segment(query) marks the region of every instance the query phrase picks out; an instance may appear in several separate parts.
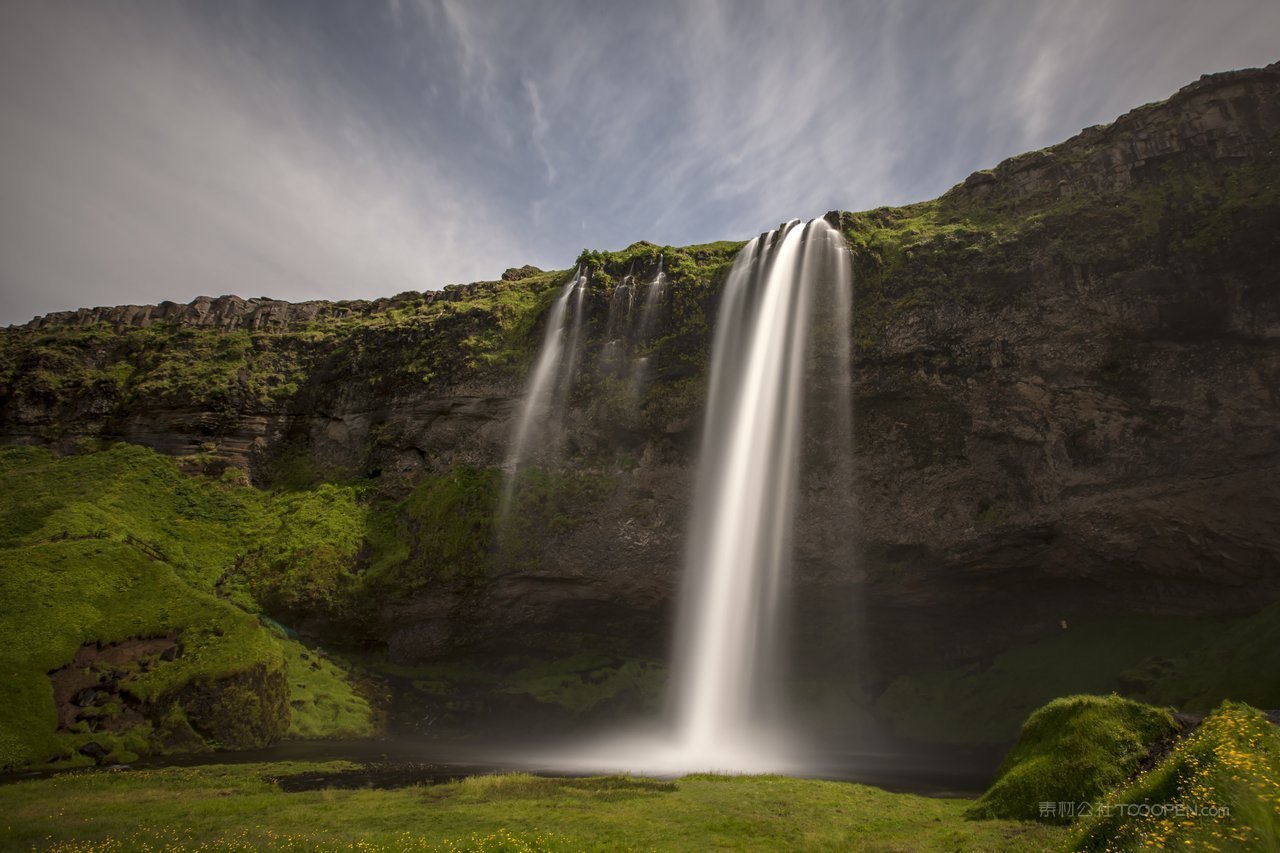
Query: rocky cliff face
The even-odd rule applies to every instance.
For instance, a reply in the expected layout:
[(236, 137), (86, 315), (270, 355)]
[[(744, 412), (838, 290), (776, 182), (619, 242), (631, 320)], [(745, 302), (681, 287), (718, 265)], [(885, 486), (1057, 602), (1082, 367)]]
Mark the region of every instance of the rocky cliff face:
[[(427, 306), (440, 302), (464, 300), (471, 289), (468, 285), (450, 285), (439, 291), (403, 293), (390, 298), (333, 302), (319, 300), (295, 303), (265, 298), (244, 299), (233, 295), (216, 297), (200, 296), (185, 305), (166, 300), (158, 305), (134, 305), (88, 308), (50, 313), (33, 319), (22, 327), (31, 330), (106, 326), (118, 332), (131, 328), (148, 328), (156, 324), (233, 331), (284, 331), (305, 327), (318, 321), (366, 318), (405, 308)], [(517, 280), (541, 274), (541, 270), (527, 265), (504, 273), (503, 281)]]
[[(899, 209), (829, 215), (848, 235), (857, 269), (854, 484), (837, 481), (823, 447), (810, 448), (797, 568), (800, 644), (812, 671), (846, 668), (872, 690), (922, 662), (980, 662), (1011, 643), (1109, 613), (1240, 614), (1280, 599), (1280, 117), (1280, 65), (1214, 76), (1052, 148), (974, 174), (939, 200)], [(54, 314), (3, 334), (0, 437), (69, 447), (83, 436), (144, 443), (207, 471), (241, 467), (261, 484), (353, 477), (367, 479), (378, 501), (400, 501), (452, 476), (500, 467), (546, 306), (564, 275), (525, 269), (496, 282), (369, 303), (287, 303), (223, 299)], [(668, 639), (717, 292), (736, 245), (667, 249), (673, 296), (651, 356), (655, 378), (640, 404), (630, 405), (600, 360), (609, 297), (623, 273), (652, 264), (657, 248), (639, 244), (623, 253), (583, 255), (594, 270), (590, 327), (563, 450), (540, 506), (556, 503), (553, 523), (536, 525), (519, 560), (483, 547), (477, 571), (461, 576), (440, 565), (418, 567), (410, 585), (371, 604), (361, 628), (404, 661), (495, 645), (554, 652), (586, 634), (656, 655)], [(409, 501), (399, 517), (406, 530), (421, 530)]]

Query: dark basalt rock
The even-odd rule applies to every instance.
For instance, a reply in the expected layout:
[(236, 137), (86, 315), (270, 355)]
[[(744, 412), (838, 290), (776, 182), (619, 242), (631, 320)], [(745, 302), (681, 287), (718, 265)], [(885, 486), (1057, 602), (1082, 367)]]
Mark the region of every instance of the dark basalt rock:
[(94, 760), (96, 763), (100, 764), (107, 758), (108, 753), (100, 744), (95, 741), (90, 741), (80, 747), (78, 751), (81, 754)]

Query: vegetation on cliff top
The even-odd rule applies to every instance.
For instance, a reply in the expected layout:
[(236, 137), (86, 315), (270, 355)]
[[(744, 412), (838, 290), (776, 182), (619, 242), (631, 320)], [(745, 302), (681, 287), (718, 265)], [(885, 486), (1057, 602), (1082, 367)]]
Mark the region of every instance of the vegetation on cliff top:
[(1168, 163), (1121, 190), (1043, 195), (1018, 207), (976, 202), (956, 193), (922, 203), (841, 215), (842, 228), (854, 252), (858, 305), (855, 319), (856, 341), (863, 354), (873, 349), (903, 316), (923, 309), (959, 306), (990, 310), (1017, 298), (1021, 280), (1035, 267), (1079, 269), (1105, 275), (1112, 269), (1159, 265), (1174, 270), (1215, 270), (1228, 264), (1265, 266), (1275, 249), (1275, 234), (1280, 223), (1280, 151), (1267, 158), (1218, 165)]

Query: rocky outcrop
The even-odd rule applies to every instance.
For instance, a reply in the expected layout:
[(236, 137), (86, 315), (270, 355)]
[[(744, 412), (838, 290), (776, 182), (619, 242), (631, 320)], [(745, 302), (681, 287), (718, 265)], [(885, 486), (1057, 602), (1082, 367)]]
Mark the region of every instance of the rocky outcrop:
[(1124, 189), (1168, 163), (1184, 169), (1191, 163), (1246, 159), (1273, 154), (1280, 128), (1280, 62), (1263, 68), (1206, 75), (1182, 89), (1166, 101), (1134, 109), (1109, 125), (1090, 127), (1060, 145), (1007, 159), (993, 169), (975, 172), (947, 194), (957, 202), (1006, 203), (1018, 208), (1046, 196), (1068, 198)]
[(501, 279), (504, 281), (516, 281), (529, 278), (543, 272), (542, 270), (537, 267), (530, 265), (525, 265), (518, 268), (509, 268), (502, 274)]
[[(439, 291), (407, 292), (392, 297), (373, 300), (331, 301), (315, 300), (296, 303), (266, 298), (244, 299), (233, 294), (216, 297), (199, 296), (186, 305), (167, 301), (154, 305), (133, 305), (87, 308), (51, 313), (33, 319), (24, 326), (34, 330), (62, 327), (84, 328), (103, 324), (117, 330), (128, 328), (147, 328), (156, 324), (169, 324), (182, 327), (206, 328), (224, 331), (282, 331), (299, 328), (321, 321), (372, 317), (399, 308), (428, 306), (436, 302), (461, 301), (485, 284), (451, 285)], [(541, 273), (535, 266), (504, 272), (503, 280), (518, 280)]]

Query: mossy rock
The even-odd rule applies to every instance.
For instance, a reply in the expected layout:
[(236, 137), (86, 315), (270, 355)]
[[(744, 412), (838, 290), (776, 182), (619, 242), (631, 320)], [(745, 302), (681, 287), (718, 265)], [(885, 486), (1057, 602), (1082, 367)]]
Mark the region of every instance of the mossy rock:
[(198, 680), (180, 692), (178, 699), (192, 728), (207, 740), (220, 747), (236, 749), (261, 747), (281, 739), (288, 730), (290, 720), (288, 680), (284, 666), (272, 668), (260, 664), (243, 673), (217, 681)]
[[(1036, 819), (1064, 823), (1072, 818), (1059, 812), (1058, 803), (1094, 803), (1135, 774), (1154, 746), (1179, 730), (1170, 712), (1114, 695), (1110, 696), (1070, 696), (1054, 700), (1032, 714), (1023, 727), (1017, 743), (1003, 761), (995, 782), (969, 811), (971, 818)], [(1053, 814), (1042, 814), (1041, 803), (1054, 803)]]

